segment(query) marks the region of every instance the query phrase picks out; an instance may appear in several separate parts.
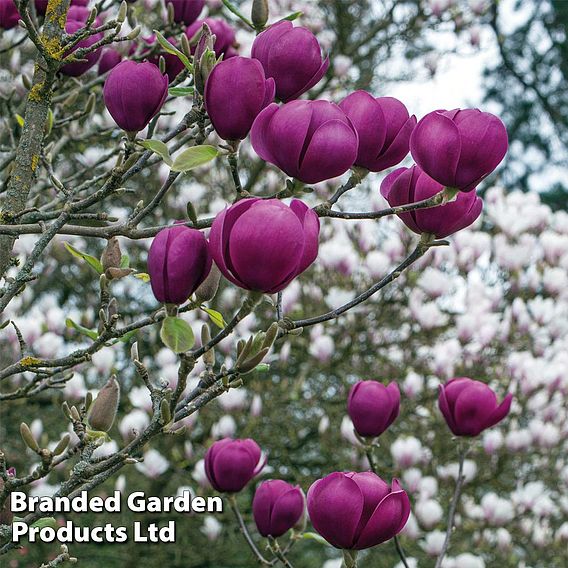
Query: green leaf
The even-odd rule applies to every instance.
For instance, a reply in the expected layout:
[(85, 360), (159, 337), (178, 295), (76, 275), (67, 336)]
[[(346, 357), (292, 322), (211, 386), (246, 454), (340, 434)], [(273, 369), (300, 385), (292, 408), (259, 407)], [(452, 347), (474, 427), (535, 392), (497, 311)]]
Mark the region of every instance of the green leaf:
[(129, 268), (129, 257), (127, 254), (123, 254), (121, 257), (120, 264), (120, 268), (123, 269)]
[(96, 258), (75, 248), (69, 242), (64, 242), (65, 248), (75, 257), (83, 260), (89, 264), (98, 274), (102, 274), (104, 271), (101, 262)]
[(301, 538), (309, 540), (313, 540), (321, 544), (328, 546), (330, 546), (328, 542), (322, 537), (318, 534), (313, 532), (306, 532), (301, 535)]
[(150, 140), (139, 141), (138, 144), (151, 151), (159, 155), (168, 166), (171, 166), (173, 162), (166, 144), (164, 142), (157, 140)]
[(98, 333), (94, 330), (91, 330), (75, 322), (71, 318), (66, 318), (66, 328), (72, 328), (78, 331), (81, 335), (85, 335), (95, 341), (98, 337)]
[(55, 518), (51, 517), (46, 517), (39, 519), (32, 524), (31, 527), (38, 528), (43, 528), (48, 527), (53, 528), (57, 528), (57, 522)]
[(139, 279), (146, 283), (149, 282), (150, 282), (150, 278), (149, 274), (141, 272), (133, 274), (134, 277)]
[(137, 334), (138, 330), (133, 330), (127, 333), (119, 339), (120, 342), (127, 343)]
[(205, 164), (214, 159), (218, 155), (218, 151), (214, 146), (208, 145), (192, 146), (176, 156), (171, 167), (172, 171), (181, 172), (185, 172)]
[(186, 55), (179, 50), (172, 44), (158, 31), (154, 29), (154, 32), (158, 41), (162, 47), (167, 53), (177, 56), (182, 62), (186, 68), (192, 73), (193, 71), (193, 66)]
[(258, 372), (266, 372), (270, 369), (270, 365), (265, 363), (262, 363), (258, 365), (257, 366), (254, 370)]
[(246, 24), (250, 27), (254, 29), (254, 26), (251, 21), (246, 18), (238, 9), (237, 7), (232, 4), (229, 0), (222, 0), (223, 3), (226, 8), (238, 17)]
[(19, 126), (23, 128), (25, 123), (24, 119), (21, 115), (17, 114), (15, 114), (15, 117), (17, 122)]
[(176, 97), (187, 96), (192, 95), (194, 92), (194, 87), (190, 86), (186, 87), (171, 87), (169, 90), (169, 95), (172, 96)]
[(163, 343), (169, 348), (176, 353), (181, 353), (187, 351), (193, 347), (195, 340), (191, 326), (183, 319), (176, 317), (169, 316), (164, 319), (160, 332), (160, 337)]
[(202, 307), (204, 308), (200, 308), (207, 313), (211, 321), (219, 328), (224, 329), (227, 324), (222, 314), (219, 312), (210, 308)]
[(277, 23), (281, 21), (293, 21), (303, 15), (303, 12), (299, 11), (296, 11), (279, 20), (275, 23)]

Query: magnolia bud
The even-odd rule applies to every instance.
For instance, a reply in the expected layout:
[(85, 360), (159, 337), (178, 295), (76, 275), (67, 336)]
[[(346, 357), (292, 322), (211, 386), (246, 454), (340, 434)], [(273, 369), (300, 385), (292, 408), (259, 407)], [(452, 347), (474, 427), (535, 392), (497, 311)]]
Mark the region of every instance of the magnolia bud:
[(265, 25), (268, 20), (269, 14), (268, 0), (253, 0), (251, 12), (251, 19), (253, 24), (256, 29), (263, 29)]
[(120, 394), (120, 387), (115, 375), (112, 375), (107, 382), (99, 392), (90, 409), (88, 419), (88, 423), (91, 429), (99, 431), (108, 432), (112, 426), (116, 416), (117, 412)]
[(28, 447), (34, 452), (39, 453), (40, 449), (38, 444), (33, 435), (29, 427), (26, 423), (22, 422), (20, 426), (20, 433), (23, 440)]
[(216, 295), (219, 285), (221, 274), (214, 262), (212, 265), (209, 274), (203, 282), (197, 289), (195, 293), (196, 297), (199, 302), (206, 302), (212, 300)]
[(111, 237), (108, 241), (107, 245), (102, 254), (101, 258), (101, 262), (102, 266), (105, 271), (109, 268), (120, 268), (121, 258), (122, 256), (119, 242), (116, 237)]

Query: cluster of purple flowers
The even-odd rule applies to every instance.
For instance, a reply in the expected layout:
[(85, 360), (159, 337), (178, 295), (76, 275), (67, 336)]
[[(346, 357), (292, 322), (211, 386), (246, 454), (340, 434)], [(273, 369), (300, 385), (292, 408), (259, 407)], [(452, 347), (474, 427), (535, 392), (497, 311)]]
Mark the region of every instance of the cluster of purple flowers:
[[(373, 547), (394, 537), (405, 527), (411, 508), (410, 498), (397, 479), (393, 479), (390, 485), (372, 471), (361, 472), (334, 472), (314, 482), (305, 497), (302, 489), (282, 480), (263, 481), (256, 490), (252, 506), (254, 519), (260, 534), (265, 537), (279, 537), (291, 529), (302, 525), (305, 520), (305, 507), (314, 528), (332, 545), (343, 550), (359, 550)], [(439, 407), (451, 431), (457, 436), (473, 437), (502, 420), (508, 414), (513, 398), (509, 393), (499, 405), (494, 391), (483, 382), (465, 378), (456, 378), (440, 386)], [(226, 438), (213, 444), (205, 455), (205, 469), (208, 480), (216, 491), (227, 493), (238, 493), (263, 470), (266, 460), (258, 444), (250, 439), (242, 440)], [(347, 408), (358, 436), (371, 442), (386, 431), (398, 416), (400, 408), (400, 392), (395, 382), (385, 386), (375, 380), (356, 382), (349, 394)]]

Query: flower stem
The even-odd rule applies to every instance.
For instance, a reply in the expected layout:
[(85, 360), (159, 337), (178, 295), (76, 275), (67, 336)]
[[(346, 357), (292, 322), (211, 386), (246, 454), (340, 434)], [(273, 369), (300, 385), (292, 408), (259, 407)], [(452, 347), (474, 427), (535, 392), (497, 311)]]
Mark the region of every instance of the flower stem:
[(271, 562), (266, 559), (257, 548), (247, 528), (239, 509), (235, 494), (228, 495), (228, 501), (237, 521), (241, 533), (259, 563), (266, 565), (271, 565)]
[(451, 536), (454, 526), (454, 520), (465, 477), (463, 474), (464, 463), (467, 452), (460, 442), (458, 447), (459, 461), (458, 473), (453, 497), (450, 506), (448, 517), (448, 521), (445, 539), (440, 554), (437, 559), (435, 566), (435, 568), (441, 568), (443, 560), (449, 547)]

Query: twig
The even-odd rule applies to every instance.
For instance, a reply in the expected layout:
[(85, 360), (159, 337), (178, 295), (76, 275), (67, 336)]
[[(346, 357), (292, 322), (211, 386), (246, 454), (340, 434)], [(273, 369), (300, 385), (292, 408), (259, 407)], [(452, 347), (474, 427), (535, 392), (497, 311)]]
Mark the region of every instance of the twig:
[(441, 552), (436, 561), (435, 568), (441, 568), (443, 560), (449, 547), (452, 531), (453, 531), (455, 515), (461, 492), (465, 478), (463, 474), (463, 470), (465, 458), (467, 452), (461, 444), (460, 442), (458, 448), (459, 460), (459, 464), (456, 484), (453, 497), (451, 503), (448, 518), (447, 528), (445, 537)]
[(258, 563), (270, 566), (271, 562), (264, 557), (258, 549), (249, 533), (238, 507), (235, 495), (231, 494), (228, 498), (229, 503), (238, 523), (240, 531), (257, 560)]

